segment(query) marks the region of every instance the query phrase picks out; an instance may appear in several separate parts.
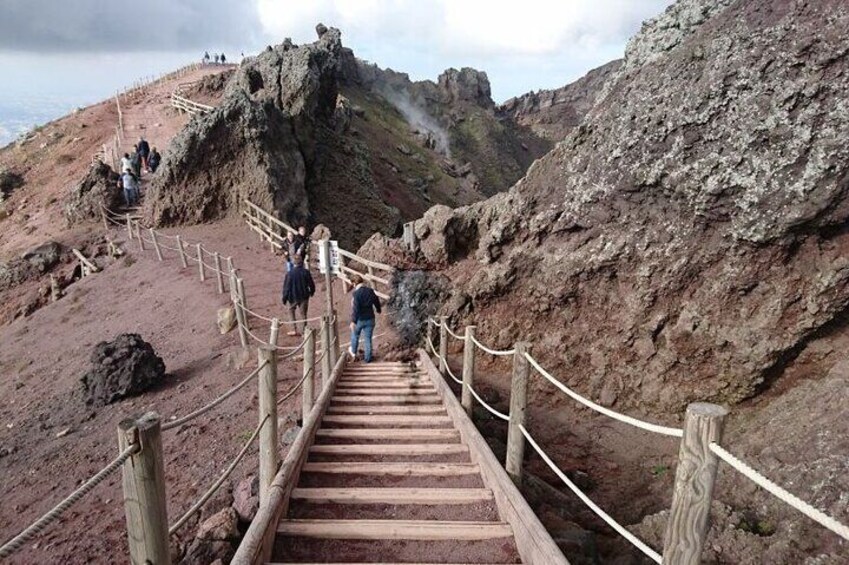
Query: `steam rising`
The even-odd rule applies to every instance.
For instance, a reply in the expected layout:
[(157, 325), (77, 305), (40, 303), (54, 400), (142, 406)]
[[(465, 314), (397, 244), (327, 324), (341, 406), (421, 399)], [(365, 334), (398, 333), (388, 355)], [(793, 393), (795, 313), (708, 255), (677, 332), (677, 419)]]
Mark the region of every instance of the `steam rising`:
[(427, 112), (423, 107), (412, 100), (408, 91), (404, 90), (396, 90), (389, 88), (384, 88), (380, 94), (401, 113), (412, 128), (429, 137), (433, 142), (433, 148), (443, 156), (450, 157), (449, 133), (431, 116)]

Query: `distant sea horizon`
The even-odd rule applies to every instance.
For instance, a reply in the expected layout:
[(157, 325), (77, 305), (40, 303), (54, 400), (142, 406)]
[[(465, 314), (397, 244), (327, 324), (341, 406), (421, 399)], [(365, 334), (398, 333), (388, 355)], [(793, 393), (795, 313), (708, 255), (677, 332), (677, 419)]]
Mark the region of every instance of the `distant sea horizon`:
[[(24, 53), (0, 53), (0, 144), (4, 148), (26, 132), (69, 114), (76, 108), (90, 106), (113, 96), (117, 90), (121, 90), (141, 78), (169, 72), (187, 64), (201, 61), (202, 53), (132, 53), (110, 54), (39, 55)], [(234, 52), (230, 60), (239, 60)]]

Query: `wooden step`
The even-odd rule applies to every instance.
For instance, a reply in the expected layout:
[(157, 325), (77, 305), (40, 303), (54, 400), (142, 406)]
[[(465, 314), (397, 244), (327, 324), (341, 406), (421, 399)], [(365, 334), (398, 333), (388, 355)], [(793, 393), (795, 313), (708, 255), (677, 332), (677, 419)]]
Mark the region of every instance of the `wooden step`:
[(344, 396), (348, 395), (357, 396), (383, 396), (390, 395), (413, 396), (433, 396), (437, 394), (435, 388), (431, 387), (427, 389), (403, 388), (394, 388), (390, 389), (384, 388), (377, 389), (363, 388), (341, 388), (337, 387), (334, 396)]
[(468, 447), (462, 444), (346, 444), (342, 445), (330, 444), (310, 446), (310, 454), (356, 455), (439, 455), (462, 454), (468, 453)]
[(348, 406), (343, 405), (339, 406), (329, 406), (327, 410), (327, 415), (443, 415), (447, 413), (444, 407), (440, 405), (380, 405)]
[(363, 382), (384, 383), (411, 383), (432, 384), (432, 381), (428, 378), (411, 375), (382, 376), (372, 375), (365, 375), (361, 376), (344, 376), (339, 379), (339, 383), (359, 383)]
[(364, 381), (366, 382), (350, 381), (341, 381), (336, 385), (336, 390), (353, 388), (358, 389), (394, 389), (398, 388), (403, 389), (419, 389), (436, 390), (433, 384), (428, 382), (395, 382), (387, 383)]
[(481, 540), (512, 537), (513, 533), (509, 524), (501, 522), (388, 520), (281, 520), (276, 531), (280, 535), (289, 537), (293, 536), (326, 539), (375, 540)]
[(442, 477), (472, 475), (478, 474), (480, 470), (477, 464), (471, 463), (383, 463), (361, 462), (305, 462), (302, 471), (309, 473), (344, 474), (354, 474), (388, 476), (435, 476)]
[(406, 427), (425, 426), (434, 427), (452, 425), (452, 419), (446, 415), (395, 415), (391, 414), (347, 415), (343, 415), (327, 414), (322, 420), (322, 424), (329, 424), (351, 426), (393, 426)]
[(363, 429), (347, 428), (323, 428), (316, 431), (316, 437), (338, 439), (343, 438), (347, 439), (390, 440), (416, 440), (420, 441), (441, 440), (448, 442), (460, 439), (459, 431), (452, 429), (396, 429), (374, 428)]
[(334, 395), (330, 402), (341, 404), (356, 405), (379, 404), (441, 404), (441, 398), (435, 395), (425, 396), (381, 395), (383, 396), (367, 396), (357, 395), (343, 396)]
[(368, 488), (294, 488), (291, 494), (291, 499), (317, 504), (378, 504), (401, 505), (462, 505), (479, 503), (493, 500), (493, 493), (488, 489), (464, 488), (383, 488), (372, 487)]

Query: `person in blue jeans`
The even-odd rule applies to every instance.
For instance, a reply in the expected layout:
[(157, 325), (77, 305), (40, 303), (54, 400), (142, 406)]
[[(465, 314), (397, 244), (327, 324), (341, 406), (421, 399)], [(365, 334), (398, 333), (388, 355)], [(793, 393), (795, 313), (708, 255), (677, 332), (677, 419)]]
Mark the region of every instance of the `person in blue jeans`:
[(350, 278), (354, 288), (352, 301), (351, 332), (351, 342), (348, 352), (352, 360), (356, 359), (359, 346), (360, 333), (364, 334), (364, 362), (369, 363), (372, 359), (372, 338), (375, 325), (375, 314), (381, 312), (381, 303), (374, 290), (366, 286), (362, 278), (356, 274)]

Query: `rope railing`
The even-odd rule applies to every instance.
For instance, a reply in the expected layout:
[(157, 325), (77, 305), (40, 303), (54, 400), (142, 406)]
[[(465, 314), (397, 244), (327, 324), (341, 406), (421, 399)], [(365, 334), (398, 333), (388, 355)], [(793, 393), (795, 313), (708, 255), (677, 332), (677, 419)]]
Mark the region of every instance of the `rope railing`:
[(266, 415), (256, 428), (235, 458), (221, 475), (201, 497), (201, 498), (192, 505), (168, 530), (169, 535), (174, 535), (188, 520), (195, 513), (210, 499), (232, 473), (236, 466), (240, 463), (268, 420), (270, 416)]
[(131, 444), (107, 465), (45, 514), (13, 538), (0, 547), (0, 558), (8, 557), (17, 551), (30, 540), (63, 515), (66, 510), (87, 494), (108, 476), (119, 468), (130, 457), (140, 449), (139, 444)]
[(445, 325), (445, 329), (448, 335), (458, 340), (465, 340), (465, 336), (454, 333), (450, 328), (447, 323)]
[(511, 356), (515, 354), (515, 349), (503, 350), (498, 350), (492, 349), (488, 347), (479, 341), (474, 337), (472, 337), (472, 342), (479, 348), (485, 352), (491, 355), (496, 356)]
[(277, 400), (277, 405), (281, 404), (287, 400), (299, 390), (308, 377), (314, 375), (315, 371), (315, 365), (323, 359), (324, 355), (322, 354), (315, 362), (311, 368), (307, 371), (306, 371), (302, 377), (284, 396)]
[(599, 405), (573, 391), (556, 379), (541, 366), (531, 355), (526, 353), (525, 357), (534, 369), (547, 380), (573, 399), (587, 407), (597, 412), (616, 420), (644, 430), (663, 435), (674, 437), (683, 437), (683, 429), (658, 425), (646, 422), (614, 411)]
[(662, 562), (661, 555), (652, 549), (614, 519), (597, 505), (572, 482), (557, 466), (546, 453), (537, 443), (525, 427), (524, 425), (519, 425), (519, 429), (524, 437), (548, 466), (580, 500), (592, 510), (597, 515), (618, 533), (641, 551), (648, 557), (658, 564)]
[(780, 500), (831, 531), (849, 541), (849, 527), (841, 523), (789, 492), (761, 474), (722, 447), (715, 443), (710, 443), (709, 448), (714, 454), (744, 476)]
[(162, 425), (162, 430), (165, 431), (175, 428), (187, 423), (211, 410), (232, 396), (247, 385), (268, 363), (264, 362), (250, 373), (250, 374), (233, 387), (218, 397), (202, 407), (182, 417), (167, 422)]

